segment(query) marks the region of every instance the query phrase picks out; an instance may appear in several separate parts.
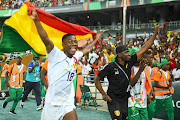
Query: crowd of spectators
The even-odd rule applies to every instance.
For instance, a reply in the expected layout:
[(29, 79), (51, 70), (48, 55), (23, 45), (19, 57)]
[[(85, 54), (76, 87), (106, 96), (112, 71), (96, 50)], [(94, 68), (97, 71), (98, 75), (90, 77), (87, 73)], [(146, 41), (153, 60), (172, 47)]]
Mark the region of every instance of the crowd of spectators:
[[(96, 75), (109, 63), (110, 63), (114, 56), (114, 48), (119, 45), (123, 45), (123, 35), (118, 31), (114, 37), (109, 31), (107, 35), (102, 35), (100, 39), (96, 44), (92, 52), (85, 56), (79, 61), (78, 70), (78, 74), (80, 74), (84, 75), (86, 80), (91, 80), (88, 78), (90, 74), (94, 74)], [(175, 80), (176, 80), (180, 79), (180, 70), (179, 72), (180, 64), (180, 31), (172, 31), (168, 29), (168, 30), (163, 29), (156, 38), (155, 42), (154, 40), (154, 45), (148, 50), (152, 53), (153, 59), (154, 64), (155, 62), (155, 66), (159, 66), (158, 65), (157, 63), (161, 62), (161, 60), (165, 58), (170, 61), (170, 70), (173, 75), (174, 73)], [(143, 36), (137, 36), (138, 34), (136, 31), (136, 37), (129, 40), (126, 44), (127, 45), (129, 50), (130, 50), (136, 47), (141, 48), (143, 44), (147, 41), (148, 41), (151, 36), (149, 32), (149, 37)], [(18, 53), (9, 53), (11, 54), (7, 54), (8, 59), (14, 59)], [(22, 55), (26, 55), (31, 54), (31, 51), (21, 52)], [(87, 41), (87, 45), (89, 42), (91, 41)], [(154, 66), (153, 63), (152, 66)]]
[[(114, 48), (118, 45), (122, 45), (122, 42), (123, 38), (122, 34), (118, 32), (115, 36), (111, 36), (110, 31), (106, 36), (102, 36), (101, 38), (95, 46), (92, 52), (82, 58), (78, 65), (79, 69), (78, 74), (81, 74), (85, 76), (85, 80), (90, 80), (89, 75), (93, 74), (97, 75), (107, 64), (111, 62), (111, 61), (114, 56)], [(180, 46), (179, 42), (180, 38), (180, 34), (178, 31), (162, 30), (159, 34), (154, 42), (154, 45), (148, 51), (152, 53), (153, 61), (152, 67), (156, 66), (157, 68), (158, 64), (156, 63), (160, 63), (162, 59), (166, 59), (171, 62), (170, 63), (170, 71), (172, 74), (175, 80), (179, 80), (180, 78)], [(147, 37), (140, 36), (136, 36), (136, 38), (131, 39), (125, 44), (127, 45), (129, 50), (130, 50), (136, 47), (141, 48), (143, 44), (147, 41), (148, 41), (151, 36), (151, 35)], [(108, 39), (105, 43), (104, 39)], [(112, 40), (115, 39), (114, 41)]]
[[(87, 2), (103, 1), (106, 1), (104, 0), (30, 0), (30, 2), (33, 6), (38, 7), (52, 7), (59, 6), (70, 5), (82, 3)], [(19, 9), (23, 4), (26, 0), (0, 0), (0, 10), (16, 9)]]
[[(17, 58), (15, 57), (20, 54), (23, 56), (25, 56), (31, 54), (32, 54), (31, 50), (29, 50), (25, 52), (17, 52), (5, 53), (6, 56), (8, 60), (12, 60)], [(1, 60), (0, 62), (2, 62)]]

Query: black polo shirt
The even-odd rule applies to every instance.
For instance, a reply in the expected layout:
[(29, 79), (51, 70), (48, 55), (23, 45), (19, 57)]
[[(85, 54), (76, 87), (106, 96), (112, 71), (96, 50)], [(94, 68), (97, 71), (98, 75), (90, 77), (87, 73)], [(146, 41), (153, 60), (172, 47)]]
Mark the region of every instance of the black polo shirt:
[[(98, 76), (99, 76), (102, 81), (103, 79), (106, 75), (109, 82), (108, 90), (107, 93), (110, 97), (111, 99), (115, 99), (119, 101), (123, 101), (128, 99), (129, 95), (130, 94), (126, 92), (129, 84), (128, 80), (124, 73), (120, 69), (114, 62), (110, 63), (103, 69), (103, 70), (99, 72)], [(121, 68), (125, 71), (129, 78), (130, 80), (131, 72), (131, 68), (137, 61), (137, 56), (135, 53), (133, 56), (132, 54), (130, 61), (125, 64), (124, 66), (120, 64), (119, 64), (116, 62)]]

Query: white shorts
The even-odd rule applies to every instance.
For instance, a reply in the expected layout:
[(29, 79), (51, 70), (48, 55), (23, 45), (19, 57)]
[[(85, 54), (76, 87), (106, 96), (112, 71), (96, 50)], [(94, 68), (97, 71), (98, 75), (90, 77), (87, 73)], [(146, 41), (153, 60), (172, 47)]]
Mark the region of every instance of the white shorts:
[(55, 106), (51, 104), (48, 104), (46, 103), (41, 114), (41, 120), (63, 120), (64, 115), (74, 110), (75, 109), (75, 105), (69, 105)]

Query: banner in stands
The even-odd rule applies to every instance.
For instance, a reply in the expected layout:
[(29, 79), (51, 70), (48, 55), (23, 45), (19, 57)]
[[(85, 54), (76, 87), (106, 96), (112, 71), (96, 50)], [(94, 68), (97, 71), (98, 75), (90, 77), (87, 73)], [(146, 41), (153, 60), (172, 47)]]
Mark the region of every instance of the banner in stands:
[[(180, 89), (180, 81), (175, 81), (177, 82), (173, 82), (173, 86), (175, 91), (173, 97), (173, 102), (172, 100), (174, 108), (174, 112), (175, 120), (180, 120), (180, 97), (179, 93)], [(155, 114), (155, 118), (164, 119), (162, 120), (167, 120), (168, 117), (166, 111), (165, 112), (165, 108), (163, 105), (163, 107), (159, 112)]]

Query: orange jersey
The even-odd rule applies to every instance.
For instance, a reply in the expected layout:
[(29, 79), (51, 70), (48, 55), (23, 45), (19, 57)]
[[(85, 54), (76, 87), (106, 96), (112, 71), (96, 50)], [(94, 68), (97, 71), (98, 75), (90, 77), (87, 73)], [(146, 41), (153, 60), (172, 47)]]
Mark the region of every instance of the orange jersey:
[(10, 74), (10, 78), (9, 83), (11, 88), (21, 88), (23, 85), (23, 75), (26, 70), (26, 66), (22, 64), (21, 64), (18, 69), (18, 66), (15, 62), (14, 64), (10, 65), (8, 69), (8, 71)]
[(8, 71), (9, 65), (7, 64), (6, 63), (3, 67), (3, 68), (2, 72), (1, 77), (5, 77), (6, 72)]
[(154, 77), (155, 75), (159, 70), (159, 68), (157, 67), (153, 67), (151, 73), (151, 80), (154, 81)]
[[(168, 72), (167, 79), (165, 73), (163, 71), (159, 70), (155, 75), (154, 77), (154, 81), (155, 81), (159, 82), (157, 83), (164, 87), (169, 87), (167, 86), (171, 83), (169, 81), (171, 77), (170, 74), (170, 73), (171, 72), (167, 71)], [(172, 86), (169, 88), (160, 88), (154, 87), (155, 91), (155, 95), (157, 96), (162, 95), (174, 94), (174, 87)]]
[[(49, 63), (48, 58), (42, 66), (42, 68), (44, 68), (47, 72), (48, 70), (48, 61)], [(48, 77), (49, 76), (45, 75), (46, 80), (48, 83)]]

